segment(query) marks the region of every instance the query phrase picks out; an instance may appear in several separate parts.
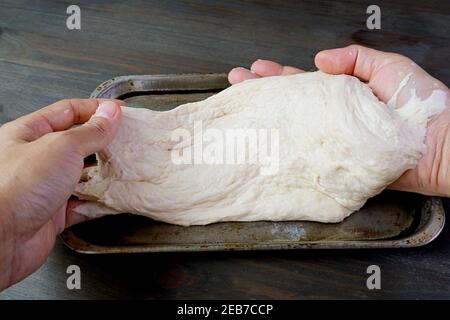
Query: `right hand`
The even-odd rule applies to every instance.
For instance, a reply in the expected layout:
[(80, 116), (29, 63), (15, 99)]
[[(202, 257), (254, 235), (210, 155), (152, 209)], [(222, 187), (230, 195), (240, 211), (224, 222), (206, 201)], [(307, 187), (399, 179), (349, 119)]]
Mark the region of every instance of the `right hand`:
[[(409, 99), (405, 92), (415, 89), (419, 97), (423, 99), (429, 96), (434, 89), (440, 89), (447, 93), (446, 108), (443, 112), (429, 122), (425, 142), (427, 146), (427, 151), (420, 160), (416, 168), (407, 171), (395, 182), (388, 188), (392, 189), (441, 196), (450, 197), (450, 92), (447, 86), (431, 76), (409, 58), (398, 54), (379, 51), (357, 45), (352, 45), (347, 47), (321, 51), (315, 56), (315, 64), (321, 71), (331, 74), (348, 74), (358, 77), (361, 81), (366, 82), (380, 100), (386, 103), (393, 95), (399, 86), (400, 82), (407, 74), (412, 73), (410, 80), (398, 97), (397, 103), (401, 105)], [(250, 69), (238, 68), (231, 70), (228, 77), (231, 85), (249, 79), (270, 76), (287, 75), (305, 72), (295, 67), (283, 66), (275, 62), (264, 60), (257, 60), (252, 65)]]

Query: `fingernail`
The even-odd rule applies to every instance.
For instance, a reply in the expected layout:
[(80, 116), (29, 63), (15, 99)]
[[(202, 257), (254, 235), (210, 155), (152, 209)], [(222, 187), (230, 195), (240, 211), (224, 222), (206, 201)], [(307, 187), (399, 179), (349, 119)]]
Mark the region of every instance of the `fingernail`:
[(115, 103), (111, 101), (103, 101), (105, 102), (101, 102), (94, 115), (96, 117), (103, 117), (108, 119), (112, 119), (114, 116), (117, 110), (117, 108), (116, 103)]

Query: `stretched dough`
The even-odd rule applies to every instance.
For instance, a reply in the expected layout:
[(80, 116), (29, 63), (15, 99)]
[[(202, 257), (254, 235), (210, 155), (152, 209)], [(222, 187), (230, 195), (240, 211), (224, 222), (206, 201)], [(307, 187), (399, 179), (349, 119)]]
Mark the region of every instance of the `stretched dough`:
[[(75, 193), (79, 198), (95, 201), (75, 208), (77, 212), (92, 216), (108, 213), (128, 212), (179, 225), (202, 225), (221, 221), (294, 220), (305, 220), (325, 222), (339, 222), (362, 206), (367, 199), (379, 193), (405, 171), (415, 166), (425, 149), (424, 142), (427, 118), (441, 110), (431, 109), (416, 113), (409, 104), (408, 111), (388, 106), (377, 99), (368, 86), (352, 76), (342, 75), (328, 75), (317, 71), (296, 75), (249, 80), (231, 87), (203, 101), (185, 104), (167, 112), (159, 112), (143, 109), (123, 107), (123, 123), (113, 142), (104, 150), (97, 154), (98, 166), (88, 169), (88, 179), (77, 186)], [(240, 164), (178, 164), (173, 162), (173, 151), (185, 155), (198, 149), (201, 140), (194, 127), (200, 120), (204, 132), (211, 128), (220, 133), (229, 130), (252, 129), (275, 130), (273, 141), (278, 141), (277, 153), (278, 163), (272, 173), (265, 174), (261, 171), (268, 165), (257, 161)], [(192, 134), (184, 143), (173, 139), (174, 130), (182, 128)], [(248, 159), (259, 156), (263, 148), (248, 151)], [(267, 140), (263, 147), (268, 147), (272, 141)], [(216, 135), (219, 142), (227, 140)]]

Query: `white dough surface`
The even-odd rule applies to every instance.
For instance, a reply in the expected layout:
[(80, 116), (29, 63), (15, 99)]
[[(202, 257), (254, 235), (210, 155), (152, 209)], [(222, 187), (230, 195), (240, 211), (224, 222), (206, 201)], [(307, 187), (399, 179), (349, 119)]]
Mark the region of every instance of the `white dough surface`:
[[(428, 118), (441, 111), (443, 107), (421, 103), (395, 108), (379, 101), (368, 86), (354, 77), (346, 75), (329, 75), (318, 71), (294, 75), (264, 78), (244, 81), (202, 101), (181, 105), (170, 111), (161, 112), (138, 108), (122, 107), (124, 117), (120, 130), (111, 144), (97, 155), (98, 165), (87, 170), (87, 180), (79, 183), (74, 193), (80, 198), (93, 201), (75, 208), (77, 212), (90, 216), (126, 212), (142, 215), (164, 222), (186, 226), (207, 224), (224, 221), (272, 221), (305, 220), (334, 223), (339, 222), (363, 206), (367, 200), (379, 193), (409, 169), (413, 168), (426, 150), (424, 143)], [(203, 148), (213, 141), (204, 141), (193, 128), (201, 121), (203, 133), (245, 129), (276, 131), (278, 135), (278, 148), (273, 149), (278, 160), (267, 173), (269, 165), (261, 160), (242, 164), (197, 163), (187, 164), (173, 163), (173, 151), (193, 155), (200, 142)], [(172, 138), (175, 129), (185, 129), (193, 135), (182, 143)], [(275, 138), (249, 151), (249, 158), (259, 159), (261, 151), (273, 142)], [(226, 141), (217, 137), (215, 143)]]

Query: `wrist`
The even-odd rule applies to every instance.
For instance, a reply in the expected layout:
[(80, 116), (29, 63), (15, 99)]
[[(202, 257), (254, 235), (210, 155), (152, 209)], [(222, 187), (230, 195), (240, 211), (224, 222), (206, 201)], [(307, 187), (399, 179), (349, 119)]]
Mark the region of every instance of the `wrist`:
[(0, 188), (0, 291), (6, 288), (10, 285), (12, 265), (12, 260), (14, 256), (14, 240), (13, 233), (14, 229), (12, 218), (12, 214), (8, 207), (7, 208), (6, 202), (3, 198), (4, 194)]
[[(450, 123), (449, 121), (446, 125), (445, 132), (445, 137), (444, 146), (442, 151), (441, 156), (443, 159), (441, 160), (442, 164), (442, 171), (441, 173), (443, 177), (443, 196), (448, 197), (450, 197)], [(449, 113), (450, 115), (450, 111), (448, 111)]]
[(431, 177), (435, 191), (434, 193), (439, 196), (450, 197), (450, 107), (449, 107), (435, 119), (433, 121), (434, 132), (429, 133), (433, 135), (434, 145)]

